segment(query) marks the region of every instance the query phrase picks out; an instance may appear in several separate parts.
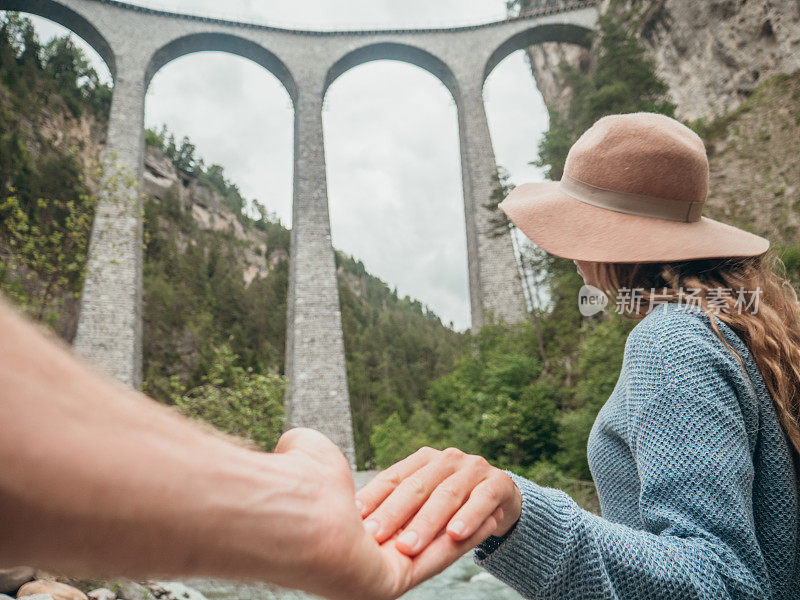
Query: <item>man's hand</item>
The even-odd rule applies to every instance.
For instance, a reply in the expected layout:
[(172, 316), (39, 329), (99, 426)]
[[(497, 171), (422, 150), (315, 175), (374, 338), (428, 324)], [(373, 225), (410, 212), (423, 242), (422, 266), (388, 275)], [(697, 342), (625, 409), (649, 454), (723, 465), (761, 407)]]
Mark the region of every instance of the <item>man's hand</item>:
[[(452, 447), (442, 452), (430, 448), (422, 449), (384, 471), (356, 495), (364, 522), (378, 543), (386, 545), (387, 541), (396, 539), (395, 547), (408, 556), (421, 556), (443, 537), (451, 539), (454, 544), (479, 543), (490, 534), (504, 536), (519, 518), (521, 510), (521, 495), (511, 478), (479, 456), (468, 455)], [(443, 529), (447, 535), (439, 535)]]
[(319, 529), (312, 553), (308, 558), (308, 578), (318, 578), (307, 590), (335, 599), (350, 600), (354, 598), (369, 600), (393, 599), (441, 571), (494, 531), (497, 524), (491, 519), (482, 524), (470, 535), (458, 540), (444, 534), (431, 536), (426, 549), (411, 557), (399, 551), (396, 545), (396, 536), (390, 535), (379, 544), (365, 529), (355, 502), (353, 481), (345, 458), (329, 440), (315, 430), (295, 429), (284, 434), (277, 446), (276, 453), (292, 460), (295, 467), (305, 480), (316, 480), (320, 500), (309, 520)]
[(462, 543), (442, 535), (413, 560), (398, 551), (391, 540), (380, 546), (365, 530), (356, 506), (352, 478), (346, 460), (329, 440), (317, 432), (297, 429), (284, 434), (274, 455), (251, 451), (205, 429), (137, 393), (95, 373), (75, 359), (69, 351), (0, 303), (0, 477), (0, 564), (33, 564), (53, 571), (141, 576), (205, 576), (266, 581), (336, 599), (390, 599), (445, 568), (488, 530)]

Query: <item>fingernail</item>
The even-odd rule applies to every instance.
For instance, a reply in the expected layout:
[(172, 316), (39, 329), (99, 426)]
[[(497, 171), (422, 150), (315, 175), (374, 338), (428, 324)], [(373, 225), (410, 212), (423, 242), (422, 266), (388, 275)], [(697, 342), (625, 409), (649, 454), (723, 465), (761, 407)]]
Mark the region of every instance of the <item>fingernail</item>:
[(410, 549), (414, 549), (419, 539), (419, 537), (416, 532), (412, 531), (405, 531), (399, 536), (397, 541), (405, 545)]
[(369, 520), (364, 523), (364, 527), (367, 532), (374, 536), (378, 531), (380, 526), (378, 522), (374, 520)]
[(457, 535), (461, 535), (465, 528), (465, 524), (461, 520), (453, 522), (449, 527), (449, 530), (453, 533)]
[(360, 500), (356, 499), (355, 500), (355, 505), (359, 513), (363, 513), (364, 507), (363, 503)]

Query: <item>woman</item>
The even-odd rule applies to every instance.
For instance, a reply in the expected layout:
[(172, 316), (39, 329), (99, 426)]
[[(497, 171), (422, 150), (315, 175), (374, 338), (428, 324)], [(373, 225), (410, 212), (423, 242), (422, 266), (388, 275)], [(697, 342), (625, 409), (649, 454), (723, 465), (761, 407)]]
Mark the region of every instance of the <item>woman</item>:
[(413, 557), (442, 532), (461, 541), (489, 522), (495, 533), (475, 549), (476, 561), (528, 598), (800, 598), (800, 541), (797, 464), (800, 447), (800, 313), (792, 287), (775, 272), (766, 239), (700, 216), (708, 185), (708, 164), (702, 140), (679, 122), (661, 115), (641, 113), (602, 118), (580, 138), (568, 154), (563, 181), (521, 185), (500, 205), (514, 224), (545, 251), (574, 260), (584, 281), (622, 300), (634, 317), (642, 318), (627, 339), (623, 364), (616, 387), (595, 421), (588, 443), (589, 461), (604, 517), (580, 509), (568, 495), (491, 467), (485, 460), (456, 451), (423, 449), (385, 471), (356, 498), (367, 529), (381, 542), (396, 534), (396, 548)]

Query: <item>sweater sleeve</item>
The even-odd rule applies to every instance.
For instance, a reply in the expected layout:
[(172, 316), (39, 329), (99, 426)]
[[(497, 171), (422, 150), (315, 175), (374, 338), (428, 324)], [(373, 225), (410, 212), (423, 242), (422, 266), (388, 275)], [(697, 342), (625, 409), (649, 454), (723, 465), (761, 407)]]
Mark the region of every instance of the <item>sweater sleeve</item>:
[(522, 515), (513, 532), (505, 539), (490, 538), (475, 550), (476, 562), (528, 598), (579, 599), (720, 599), (771, 598), (766, 568), (754, 529), (751, 492), (754, 473), (749, 441), (735, 393), (725, 385), (714, 394), (697, 394), (672, 382), (631, 410), (631, 445), (640, 475), (640, 508), (644, 531), (611, 522), (580, 508), (567, 494), (514, 476), (523, 498)]

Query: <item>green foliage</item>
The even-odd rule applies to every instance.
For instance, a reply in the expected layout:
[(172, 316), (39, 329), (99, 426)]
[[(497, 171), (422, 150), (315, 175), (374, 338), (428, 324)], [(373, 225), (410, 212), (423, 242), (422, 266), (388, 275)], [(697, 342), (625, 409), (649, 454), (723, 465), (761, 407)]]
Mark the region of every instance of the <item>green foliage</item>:
[(510, 176), (506, 169), (502, 167), (498, 167), (496, 171), (492, 176), (492, 190), (489, 201), (483, 205), (491, 214), (489, 221), (490, 230), (489, 232), (492, 237), (498, 237), (507, 234), (512, 225), (503, 211), (499, 209), (499, 205), (510, 193), (514, 187), (510, 180)]
[(416, 409), (406, 423), (397, 412), (393, 412), (384, 422), (374, 427), (369, 439), (371, 446), (375, 448), (374, 461), (376, 465), (390, 465), (401, 460), (409, 455), (409, 449), (413, 448), (415, 450), (428, 444), (427, 434), (430, 423), (430, 415), (425, 411)]
[(587, 74), (578, 68), (562, 65), (561, 76), (564, 84), (574, 90), (567, 113), (562, 115), (555, 111), (550, 111), (550, 126), (539, 147), (539, 156), (535, 164), (546, 168), (550, 179), (559, 180), (562, 176), (567, 153), (578, 137), (598, 119), (606, 115), (642, 111), (674, 115), (675, 105), (667, 100), (668, 87), (655, 73), (655, 64), (639, 41), (609, 15), (602, 15), (599, 21), (599, 34), (596, 66)]
[[(421, 406), (429, 413), (428, 419), (412, 412), (408, 427), (417, 435), (401, 436), (396, 431), (401, 416), (396, 414), (374, 429), (373, 441), (377, 465), (388, 466), (380, 459), (415, 450), (412, 445), (423, 439), (430, 445), (437, 447), (456, 446), (466, 451), (484, 455), (507, 467), (528, 464), (552, 454), (556, 427), (558, 393), (542, 376), (542, 366), (530, 350), (534, 340), (530, 334), (530, 323), (519, 326), (487, 325), (471, 338), (471, 344), (456, 362), (452, 372), (432, 382)], [(389, 451), (380, 444), (384, 442), (391, 445)], [(402, 444), (411, 444), (401, 450)]]
[[(146, 144), (157, 148), (163, 151), (166, 156), (171, 160), (174, 166), (179, 172), (187, 175), (198, 176), (204, 172), (204, 166), (202, 160), (196, 157), (196, 146), (190, 141), (188, 137), (184, 136), (179, 145), (176, 142), (174, 135), (168, 131), (166, 125), (162, 125), (161, 129), (157, 131), (147, 128), (145, 135), (145, 140)], [(222, 168), (218, 166), (215, 167), (221, 172)]]
[(613, 390), (621, 365), (625, 340), (634, 322), (615, 315), (583, 320), (577, 309), (577, 289), (580, 281), (573, 268), (568, 272), (566, 261), (547, 261), (548, 285), (552, 291), (550, 304), (543, 313), (540, 325), (544, 330), (544, 349), (549, 360), (546, 367), (538, 358), (539, 337), (534, 319), (513, 325), (487, 325), (469, 339), (469, 344), (455, 362), (452, 371), (431, 382), (423, 400), (406, 414), (394, 413), (372, 429), (371, 441), (377, 466), (386, 466), (425, 445), (441, 448), (451, 446), (485, 456), (496, 465), (533, 477), (541, 483), (567, 489), (585, 507), (597, 508), (587, 462), (586, 447), (590, 430), (599, 409)]
[(60, 104), (65, 105), (74, 116), (80, 116), (87, 109), (97, 118), (106, 119), (110, 108), (111, 90), (109, 86), (101, 82), (96, 72), (90, 65), (84, 54), (72, 41), (70, 36), (55, 38), (42, 48), (30, 19), (9, 11), (0, 21), (0, 81), (20, 101), (21, 107), (35, 105), (43, 100), (55, 108)]
[(199, 386), (186, 391), (175, 376), (172, 380), (174, 388), (172, 395), (174, 403), (183, 414), (206, 422), (225, 432), (249, 439), (267, 451), (271, 451), (280, 435), (283, 427), (283, 408), (284, 380), (279, 376), (254, 373), (252, 368), (245, 369), (239, 365), (239, 358), (226, 344), (215, 350), (213, 359)]
[[(83, 281), (88, 245), (95, 204), (94, 198), (87, 194), (80, 194), (74, 200), (55, 197), (50, 199), (40, 198), (27, 205), (21, 202), (19, 197), (12, 192), (0, 201), (0, 219), (3, 225), (0, 235), (0, 247), (4, 246), (9, 257), (0, 273), (0, 288), (5, 291), (30, 314), (39, 320), (47, 320), (52, 326), (57, 327), (59, 309), (66, 293), (78, 297)], [(26, 286), (20, 279), (37, 284)]]
[(247, 245), (226, 231), (201, 231), (173, 191), (160, 201), (148, 199), (145, 204), (145, 233), (147, 242), (144, 267), (144, 350), (145, 390), (158, 399), (169, 402), (172, 377), (177, 374), (186, 387), (198, 386), (216, 360), (218, 348), (227, 344), (238, 357), (243, 367), (259, 374), (283, 371), (288, 265), (286, 260), (279, 261), (266, 277), (256, 277), (248, 286), (244, 279), (242, 257)]
[(45, 46), (42, 53), (45, 70), (50, 73), (66, 99), (69, 107), (77, 117), (87, 105), (96, 114), (108, 114), (111, 102), (111, 90), (109, 86), (101, 83), (97, 73), (90, 65), (82, 51), (76, 47), (70, 37), (63, 37), (54, 39)]
[(4, 256), (0, 274), (0, 288), (35, 318), (45, 321), (67, 340), (73, 335), (74, 321), (64, 316), (65, 303), (73, 305), (82, 285), (96, 200), (89, 184), (98, 174), (86, 172), (76, 148), (64, 148), (37, 130), (35, 125), (60, 112), (78, 117), (86, 109), (96, 119), (106, 119), (107, 107), (101, 100), (108, 88), (102, 85), (82, 54), (67, 37), (55, 39), (42, 49), (30, 20), (10, 11), (0, 22), (0, 255)]
[[(243, 280), (241, 255), (247, 243), (228, 232), (201, 231), (173, 191), (160, 200), (150, 199), (145, 204), (145, 237), (148, 242), (145, 254), (144, 283), (145, 296), (144, 339), (145, 391), (164, 402), (175, 401), (172, 389), (176, 382), (185, 387), (199, 387), (216, 359), (218, 348), (228, 345), (244, 366), (256, 374), (283, 371), (288, 273), (288, 261), (281, 257), (266, 277), (257, 277), (248, 286)], [(439, 318), (417, 301), (400, 297), (383, 282), (367, 273), (362, 263), (337, 253), (342, 314), (349, 387), (353, 412), (358, 465), (365, 466), (374, 464), (370, 435), (375, 425), (383, 422), (395, 412), (404, 417), (412, 416), (429, 382), (447, 371), (462, 344), (463, 336), (443, 326)], [(290, 232), (257, 200), (249, 204), (257, 219), (244, 214), (245, 202), (235, 185), (228, 181), (221, 166), (195, 168), (196, 183), (219, 195), (244, 225), (259, 230), (266, 247), (265, 256), (289, 257)], [(164, 128), (146, 132), (147, 143), (162, 150), (180, 170), (180, 157), (174, 152), (174, 137)], [(194, 148), (188, 140), (182, 145)]]
[(776, 244), (774, 249), (783, 264), (785, 271), (785, 277), (794, 284), (796, 289), (800, 283), (800, 245)]
[(407, 297), (401, 298), (383, 282), (367, 273), (363, 263), (337, 252), (337, 263), (341, 270), (339, 285), (349, 389), (354, 422), (357, 461), (362, 467), (373, 465), (373, 444), (370, 437), (373, 427), (395, 414), (406, 421), (413, 414), (431, 381), (447, 372), (463, 344), (463, 336), (443, 326), (439, 318), (420, 303)]

